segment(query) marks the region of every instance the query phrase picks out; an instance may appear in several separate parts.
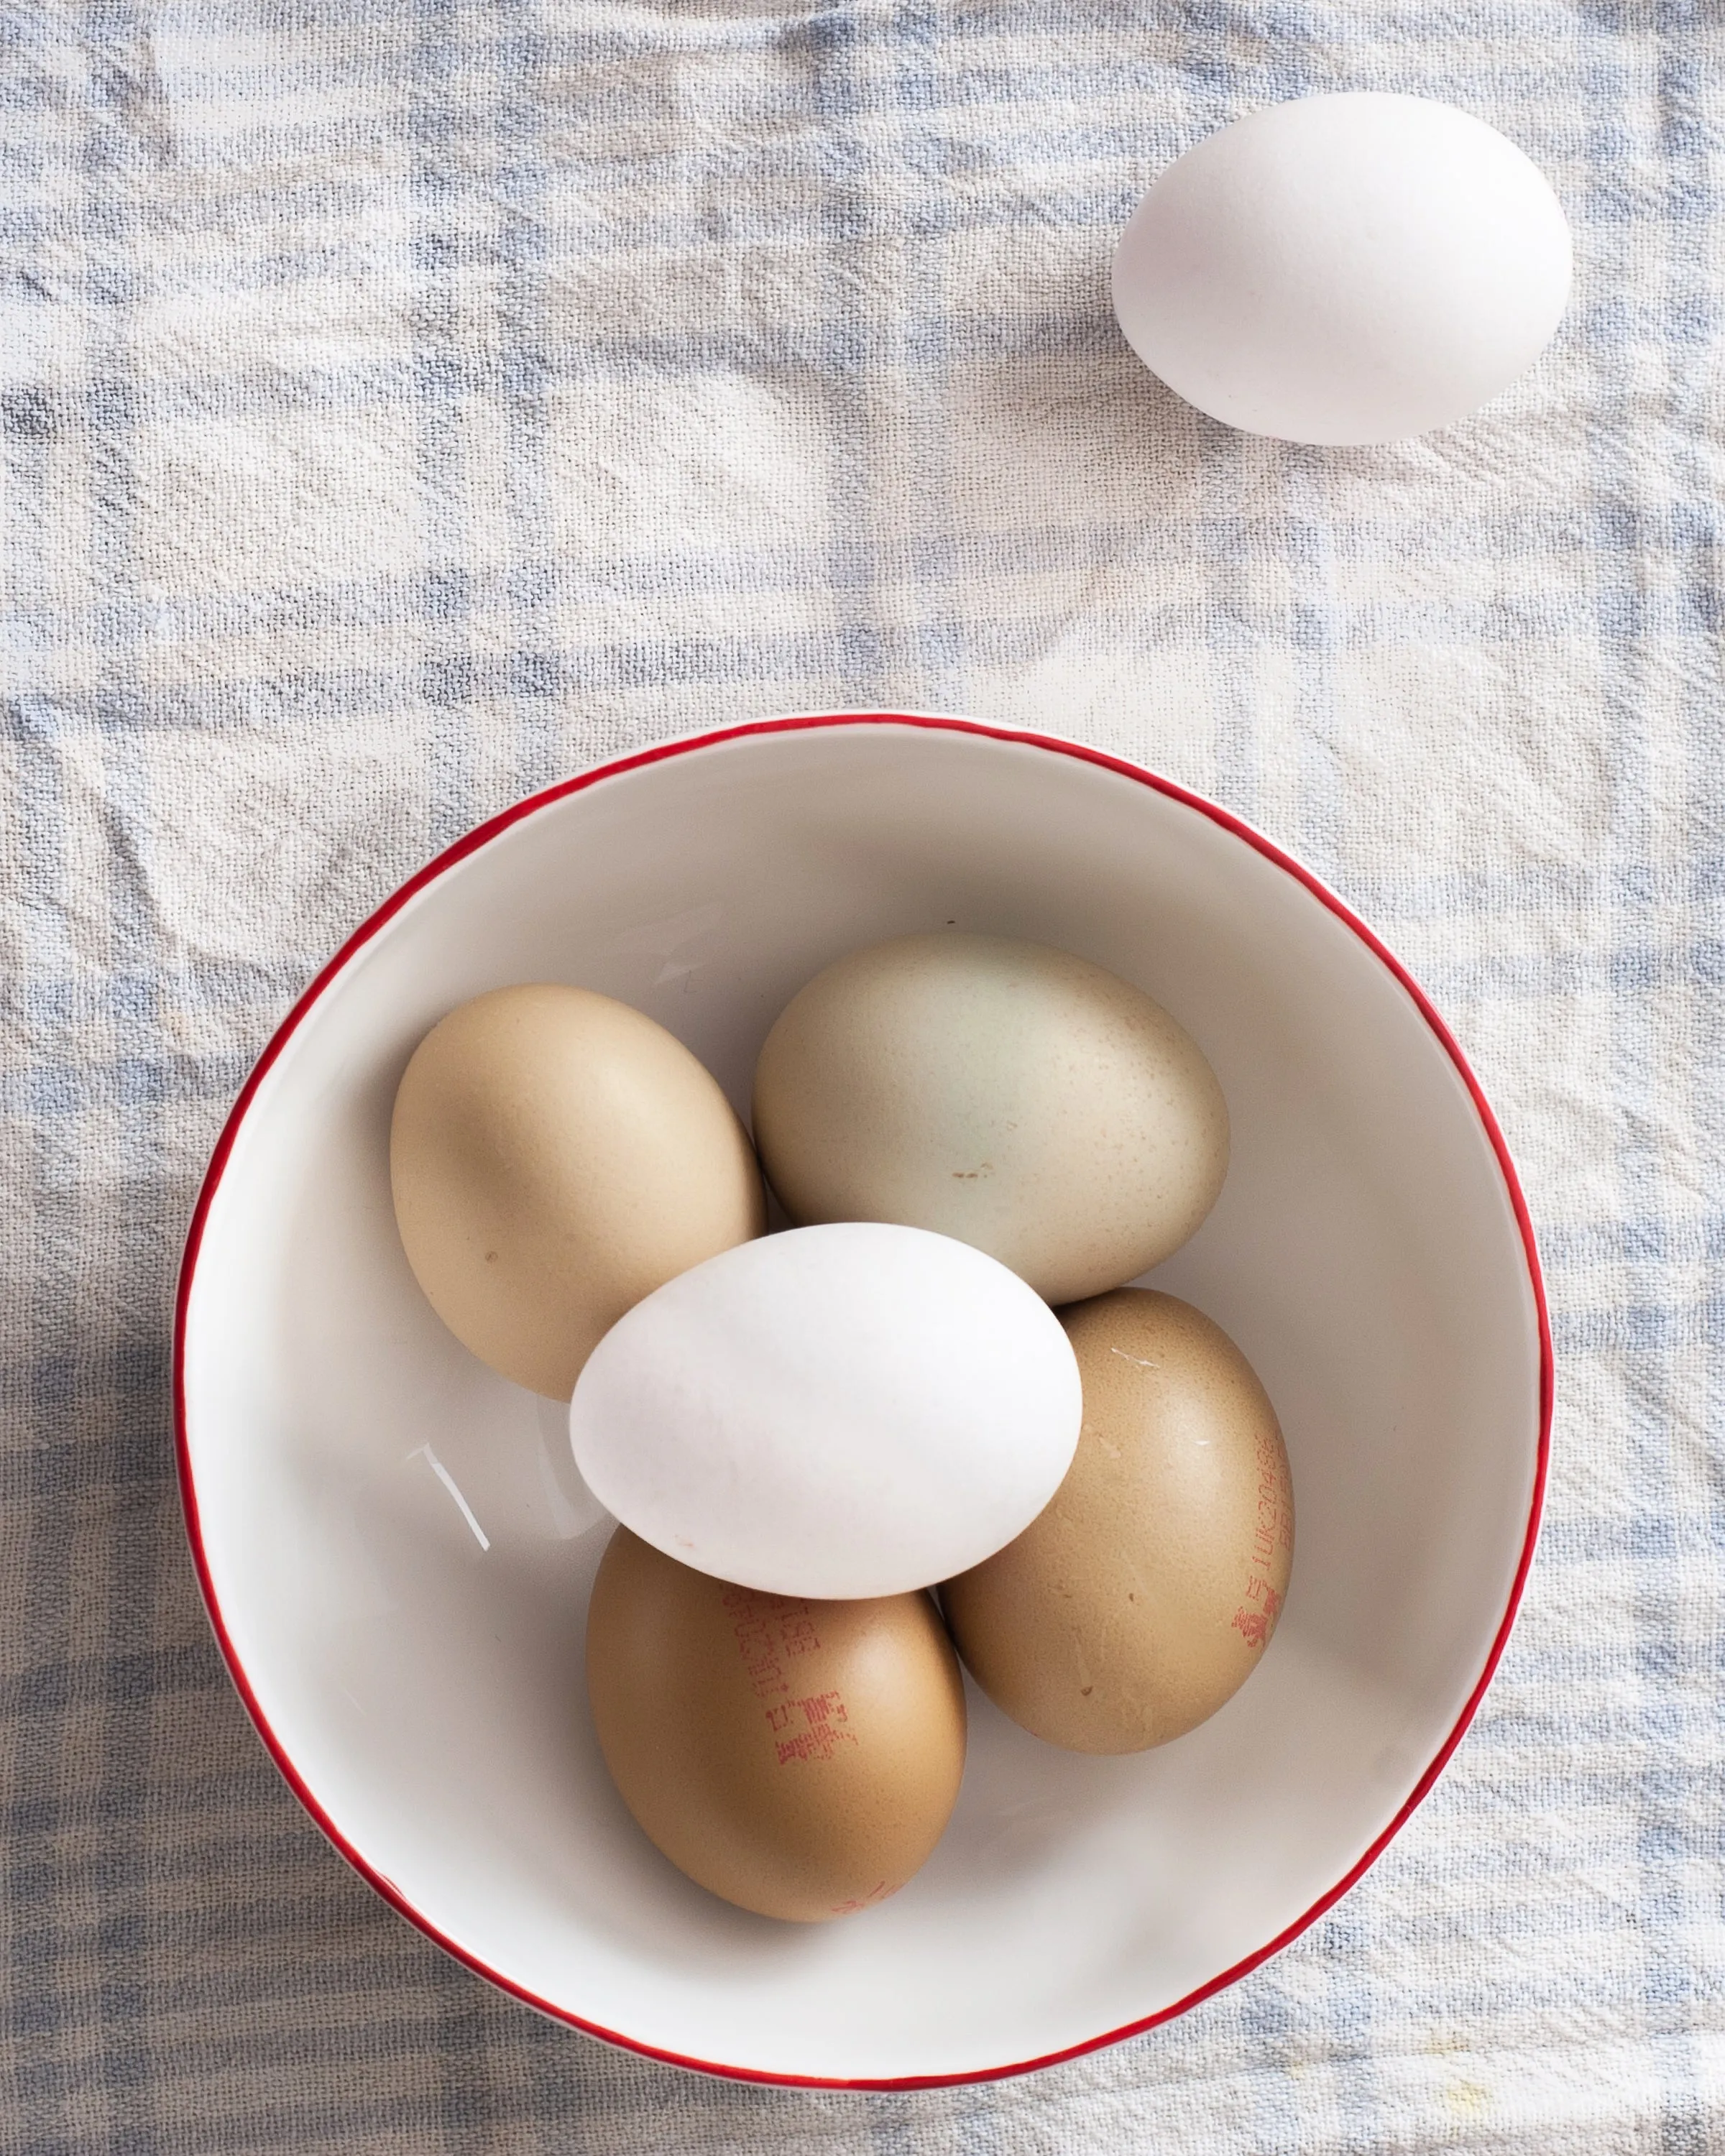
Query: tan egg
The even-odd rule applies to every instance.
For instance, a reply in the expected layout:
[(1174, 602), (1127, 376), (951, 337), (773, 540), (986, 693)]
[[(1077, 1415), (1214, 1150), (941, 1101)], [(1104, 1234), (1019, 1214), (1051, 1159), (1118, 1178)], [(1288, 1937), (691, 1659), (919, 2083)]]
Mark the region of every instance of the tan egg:
[(1055, 1498), (1026, 1531), (993, 1557), (943, 1586), (941, 1598), (962, 1656), (981, 1686), (1016, 1722), (1049, 1742), (1084, 1753), (1142, 1751), (1183, 1734), (1212, 1715), (1252, 1673), (1275, 1627), (1287, 1589), (1294, 1538), (1292, 1499), (1286, 1451), (1272, 1406), (1247, 1362), (1223, 1331), (1194, 1307), (1166, 1294), (1126, 1288), (1060, 1312), (1078, 1359), (1084, 1391), (1084, 1423), (1075, 1460)]
[(685, 1046), (639, 1011), (592, 991), (558, 984), (500, 988), (458, 1008), (430, 1032), (412, 1056), (394, 1101), (390, 1160), (396, 1217), (410, 1266), (438, 1314), (470, 1351), (514, 1383), (567, 1400), (589, 1353), (612, 1324), (655, 1288), (693, 1265), (762, 1232), (765, 1196), (748, 1138), (716, 1081)]
[(1213, 1205), (1227, 1170), (1228, 1120), (1221, 1091), (1200, 1050), (1169, 1014), (1139, 989), (1081, 958), (1034, 943), (963, 932), (911, 936), (858, 950), (830, 965), (798, 993), (773, 1026), (757, 1063), (752, 1107), (756, 1138), (770, 1183), (798, 1224), (867, 1219), (924, 1228), (970, 1243), (1008, 1265), (1052, 1303), (1069, 1301), (1116, 1286), (1166, 1257), (1193, 1233)]
[(601, 1748), (623, 1799), (649, 1839), (687, 1876), (722, 1898), (762, 1915), (809, 1922), (854, 1912), (887, 1898), (915, 1873), (933, 1850), (957, 1799), (965, 1755), (966, 1713), (958, 1664), (932, 1599), (922, 1592), (860, 1601), (801, 1600), (739, 1588), (683, 1566), (619, 1527), (600, 1562), (588, 1618), (586, 1658), (589, 1696)]

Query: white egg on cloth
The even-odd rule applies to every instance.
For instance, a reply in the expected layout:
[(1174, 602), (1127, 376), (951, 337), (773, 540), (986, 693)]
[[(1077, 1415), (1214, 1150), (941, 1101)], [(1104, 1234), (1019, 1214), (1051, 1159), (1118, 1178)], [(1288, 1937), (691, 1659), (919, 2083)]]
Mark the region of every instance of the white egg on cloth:
[(571, 1441), (578, 1466), (598, 1499), (642, 1540), (693, 1568), (767, 1593), (831, 1600), (886, 1596), (927, 1586), (974, 1565), (1020, 1533), (1059, 1488), (1076, 1450), (1082, 1416), (1081, 1386), (1073, 1348), (1051, 1309), (1005, 1265), (966, 1244), (917, 1228), (855, 1221), (794, 1229), (737, 1245), (659, 1287), (612, 1327), (581, 1371), (570, 1410)]
[(1573, 267), (1569, 228), (1553, 189), (1523, 151), (1481, 119), (1438, 101), (1399, 95), (1356, 92), (1312, 96), (1257, 110), (1199, 142), (1159, 175), (1126, 228), (1113, 261), (1113, 299), (1122, 333), (1147, 367), (1198, 408), (1239, 429), (1317, 444), (1371, 444), (1402, 439), (1453, 423), (1504, 390), (1534, 363), (1555, 332), (1568, 300)]

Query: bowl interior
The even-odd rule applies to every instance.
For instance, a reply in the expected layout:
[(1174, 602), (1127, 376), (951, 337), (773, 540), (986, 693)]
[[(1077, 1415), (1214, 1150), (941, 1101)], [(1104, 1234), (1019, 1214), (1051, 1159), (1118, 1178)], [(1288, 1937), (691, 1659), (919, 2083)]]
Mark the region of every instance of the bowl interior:
[[(459, 1950), (545, 2005), (660, 2051), (747, 2072), (845, 2080), (963, 2076), (1049, 2056), (1163, 2012), (1276, 1940), (1341, 1881), (1395, 1816), (1450, 1736), (1490, 1657), (1528, 1532), (1538, 1452), (1541, 1348), (1529, 1264), (1502, 1169), (1457, 1067), (1396, 976), (1296, 875), (1199, 808), (1060, 747), (905, 723), (855, 722), (718, 739), (609, 776), (531, 810), (432, 879), (352, 953), (290, 1033), (244, 1113), (208, 1207), (183, 1323), (184, 1445), (212, 1597), (259, 1712), (325, 1820), (411, 1910)], [(491, 1375), (444, 1332), (409, 1276), (392, 1222), (386, 1138), (393, 1091), (411, 1050), (439, 1015), (488, 987), (542, 978), (590, 985), (647, 1010), (707, 1062), (744, 1112), (755, 1052), (783, 1004), (831, 957), (875, 938), (945, 925), (1027, 936), (1076, 952), (1137, 983), (1171, 1009), (1210, 1057), (1230, 1105), (1235, 1152), (1224, 1195), (1198, 1236), (1149, 1279), (1195, 1301), (1233, 1334), (1262, 1377), (1283, 1422), (1295, 1480), (1298, 1543), (1286, 1615), (1257, 1673), (1213, 1722), (1164, 1750), (1120, 1760), (1066, 1755), (1020, 1733), (973, 1691), (972, 1749), (957, 1814), (925, 1872), (883, 1907), (824, 1928), (787, 1928), (730, 1909), (683, 1880), (637, 1831), (608, 1781), (587, 1717), (580, 1666), (585, 1595), (607, 1532), (572, 1474), (561, 1414)]]

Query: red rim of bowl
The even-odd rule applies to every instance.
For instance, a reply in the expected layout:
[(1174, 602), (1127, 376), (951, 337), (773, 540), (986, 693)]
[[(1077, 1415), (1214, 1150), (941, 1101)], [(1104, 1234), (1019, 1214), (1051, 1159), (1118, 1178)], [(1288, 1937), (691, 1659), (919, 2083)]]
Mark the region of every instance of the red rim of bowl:
[[(923, 714), (870, 711), (816, 714), (741, 724), (665, 742), (587, 771), (515, 803), (455, 841), (396, 891), (347, 938), (294, 1004), (249, 1075), (215, 1145), (190, 1224), (177, 1291), (172, 1371), (177, 1462), (187, 1535), (208, 1614), (233, 1682), (278, 1769), (336, 1849), (403, 1917), (466, 1967), (543, 2015), (614, 2045), (663, 2062), (740, 2081), (793, 2087), (896, 2090), (956, 2086), (1011, 2077), (1101, 2050), (1173, 2020), (1251, 1973), (1324, 1915), (1369, 1869), (1430, 1791), (1474, 1717), (1507, 1645), (1534, 1553), (1548, 1469), (1554, 1360), (1546, 1298), (1529, 1213), (1505, 1139), (1481, 1087), (1448, 1028), (1416, 982), (1379, 938), (1310, 871), (1238, 818), (1190, 791), (1112, 755), (1053, 736)], [(346, 965), (418, 891), (529, 814), (615, 776), (725, 742), (761, 734), (866, 725), (891, 725), (982, 736), (1084, 761), (1134, 781), (1204, 815), (1294, 877), (1359, 938), (1402, 986), (1457, 1070), (1495, 1153), (1521, 1235), (1538, 1319), (1541, 1354), (1539, 1424), (1535, 1476), (1522, 1552), (1501, 1620), (1477, 1681), (1452, 1728), (1394, 1817), (1341, 1879), (1272, 1940), (1160, 2011), (1047, 2055), (963, 2073), (855, 2079), (777, 2073), (681, 2055), (614, 2031), (530, 1992), (441, 1933), (346, 1839), (303, 1780), (258, 1702), (225, 1625), (204, 1548), (188, 1441), (185, 1390), (185, 1340), (190, 1295), (208, 1216), (240, 1127), (264, 1078), (293, 1034)]]

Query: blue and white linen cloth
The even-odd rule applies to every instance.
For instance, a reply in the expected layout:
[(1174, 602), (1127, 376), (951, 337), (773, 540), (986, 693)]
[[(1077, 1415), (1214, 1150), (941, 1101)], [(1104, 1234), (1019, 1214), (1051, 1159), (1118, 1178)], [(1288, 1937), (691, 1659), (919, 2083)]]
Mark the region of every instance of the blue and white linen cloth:
[[(0, 0), (0, 394), (4, 568), (0, 799), (0, 2148), (24, 2156), (658, 2156), (664, 2151), (914, 2156), (1694, 2156), (1725, 2147), (1723, 1294), (1725, 702), (1721, 689), (1725, 6), (1688, 0)], [(1077, 735), (1215, 796), (1312, 864), (1413, 964), (1475, 1060), (1522, 1165), (1550, 1273), (1561, 1372), (1549, 1522), (1520, 1626), (1487, 1706), (1436, 1792), (1365, 1882), (1278, 1960), (1168, 2028), (1038, 2077), (949, 2092), (811, 2094), (730, 2086), (646, 2064), (536, 2019), (439, 1954), (341, 1866), (269, 1767), (218, 1665), (182, 1544), (165, 1387), (172, 1274), (200, 1168), (252, 1055), (336, 941), (429, 852), (520, 793), (624, 748), (728, 719), (870, 704), (942, 709)], [(1126, 352), (1106, 301), (1111, 241), (1152, 175), (1214, 126), (1266, 101), (1339, 87), (1433, 95), (1500, 126), (1552, 176), (1577, 230), (1578, 298), (1548, 361), (1474, 421), (1385, 449), (1299, 449), (1227, 432), (1175, 401)]]

